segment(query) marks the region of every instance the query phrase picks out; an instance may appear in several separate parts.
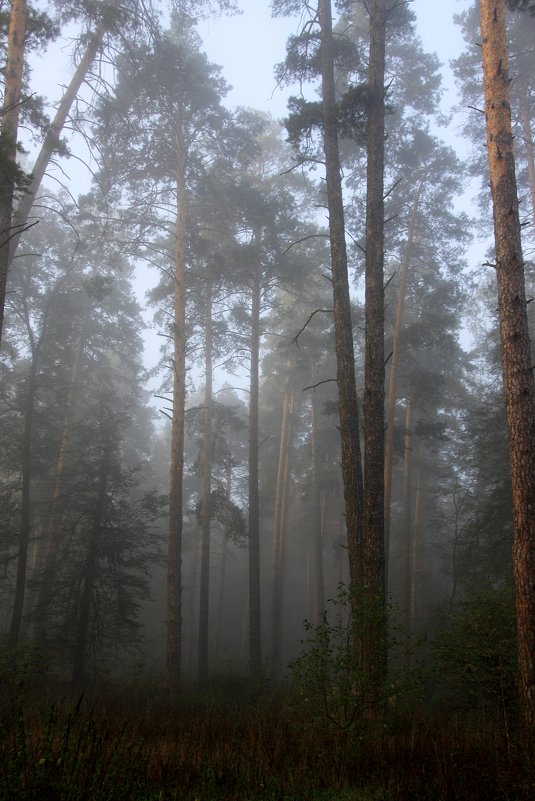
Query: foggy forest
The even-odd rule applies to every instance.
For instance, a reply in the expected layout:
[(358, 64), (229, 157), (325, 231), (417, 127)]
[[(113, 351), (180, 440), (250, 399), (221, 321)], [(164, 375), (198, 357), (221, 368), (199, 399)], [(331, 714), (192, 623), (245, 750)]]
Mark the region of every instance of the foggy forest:
[[(527, 801), (535, 797), (535, 448), (533, 316), (535, 233), (535, 3), (531, 0), (466, 0), (448, 5), (462, 48), (447, 65), (456, 88), (446, 87), (444, 65), (420, 37), (418, 5), (406, 0), (277, 0), (261, 4), (288, 32), (270, 66), (270, 92), (285, 95), (281, 115), (235, 101), (223, 66), (213, 62), (202, 36), (237, 25), (250, 0), (0, 0), (3, 101), (0, 133), (0, 801), (217, 801)], [(254, 46), (273, 34), (267, 28), (248, 31)], [(255, 59), (243, 67), (255, 87)]]

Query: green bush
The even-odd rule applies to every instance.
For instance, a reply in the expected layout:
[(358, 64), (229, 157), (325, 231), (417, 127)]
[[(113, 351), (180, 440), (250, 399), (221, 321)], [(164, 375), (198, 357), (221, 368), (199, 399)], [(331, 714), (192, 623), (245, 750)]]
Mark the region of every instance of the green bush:
[(462, 708), (475, 708), (503, 716), (506, 722), (515, 704), (517, 679), (515, 613), (513, 592), (511, 588), (489, 586), (471, 591), (464, 599), (456, 604), (435, 639), (433, 650), (433, 658), (438, 684), (448, 701)]

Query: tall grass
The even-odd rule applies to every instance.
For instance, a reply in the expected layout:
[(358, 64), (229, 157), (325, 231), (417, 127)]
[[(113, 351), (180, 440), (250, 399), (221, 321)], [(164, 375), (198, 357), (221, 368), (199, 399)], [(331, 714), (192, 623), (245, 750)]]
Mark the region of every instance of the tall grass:
[(7, 801), (119, 801), (211, 801), (217, 799), (232, 801), (402, 801), (531, 801), (535, 796), (535, 772), (518, 745), (487, 714), (437, 714), (428, 709), (386, 713), (382, 718), (361, 725), (343, 743), (332, 726), (320, 725), (301, 715), (290, 690), (269, 691), (238, 680), (206, 689), (205, 693), (185, 691), (172, 701), (163, 694), (124, 690), (54, 701), (33, 689), (3, 698), (0, 755), (0, 799)]

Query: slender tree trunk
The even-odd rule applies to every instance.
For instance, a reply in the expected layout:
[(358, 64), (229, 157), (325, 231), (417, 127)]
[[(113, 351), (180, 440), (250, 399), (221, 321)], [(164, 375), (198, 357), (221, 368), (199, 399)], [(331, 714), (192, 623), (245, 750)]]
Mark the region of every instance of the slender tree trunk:
[(291, 418), (293, 403), (293, 392), (286, 389), (284, 394), (280, 434), (276, 487), (272, 558), (271, 650), (271, 667), (275, 676), (280, 669), (282, 616), (284, 587), (284, 559), (285, 511), (287, 495), (288, 465), (290, 445)]
[(27, 15), (27, 0), (12, 0), (8, 36), (4, 97), (0, 127), (0, 299), (0, 342), (2, 337), (8, 271), (9, 267), (10, 239), (13, 232), (12, 221), (14, 197), (16, 186), (16, 163), (19, 113), (22, 96), (22, 86)]
[(424, 440), (420, 439), (419, 443), (416, 480), (415, 504), (411, 553), (410, 609), (410, 631), (414, 634), (417, 622), (418, 594), (422, 554), (423, 484)]
[[(22, 233), (28, 220), (29, 215), (47, 168), (54, 153), (59, 145), (62, 132), (75, 99), (90, 68), (100, 48), (111, 21), (108, 13), (105, 20), (100, 22), (91, 36), (84, 52), (59, 104), (52, 122), (46, 133), (44, 140), (31, 172), (31, 177), (28, 187), (20, 199), (13, 218), (13, 227), (15, 234), (10, 242), (9, 263), (13, 259)], [(120, 0), (108, 0), (108, 9), (116, 9)]]
[(200, 682), (206, 681), (208, 673), (209, 606), (210, 586), (211, 509), (212, 434), (212, 387), (213, 381), (212, 350), (212, 286), (208, 279), (206, 302), (207, 308), (205, 326), (205, 385), (203, 447), (202, 530), (199, 617), (199, 648), (198, 677)]
[[(225, 597), (227, 557), (229, 537), (229, 527), (225, 526), (223, 535), (220, 574), (219, 593), (217, 609), (216, 636), (216, 650), (218, 653), (221, 649), (222, 629), (223, 613)], [(227, 500), (230, 500), (232, 488), (232, 460), (230, 457), (227, 464), (226, 493)]]
[(27, 381), (24, 414), (24, 425), (22, 449), (22, 488), (21, 511), (21, 523), (18, 554), (14, 604), (9, 634), (9, 647), (15, 647), (19, 640), (25, 598), (27, 574), (28, 551), (31, 531), (31, 490), (33, 422), (37, 371), (37, 349), (32, 346), (32, 355), (29, 374)]
[(63, 499), (65, 475), (67, 456), (70, 445), (72, 423), (79, 381), (80, 369), (91, 315), (86, 311), (82, 324), (82, 329), (70, 373), (65, 413), (56, 470), (55, 480), (47, 529), (44, 562), (41, 578), (38, 598), (34, 614), (35, 624), (35, 635), (38, 641), (42, 643), (46, 640), (48, 611), (53, 598), (55, 569), (60, 540), (61, 528), (61, 503)]
[(182, 557), (183, 494), (184, 445), (185, 379), (186, 345), (185, 312), (186, 234), (186, 164), (187, 154), (181, 124), (179, 120), (177, 138), (177, 213), (175, 239), (174, 314), (173, 331), (174, 349), (173, 364), (173, 396), (170, 483), (170, 510), (168, 540), (167, 632), (166, 669), (168, 687), (172, 689), (179, 685), (181, 678), (182, 606), (181, 571)]
[(73, 662), (72, 683), (77, 686), (84, 686), (86, 679), (86, 656), (92, 605), (97, 572), (97, 561), (102, 527), (104, 519), (109, 479), (112, 441), (108, 432), (107, 439), (103, 444), (103, 454), (99, 480), (99, 486), (88, 544), (84, 562), (83, 584), (75, 636)]
[(395, 415), (397, 396), (397, 381), (399, 366), (401, 335), (403, 324), (408, 275), (412, 254), (415, 230), (423, 182), (421, 181), (418, 186), (412, 207), (400, 275), (400, 281), (396, 309), (396, 316), (393, 337), (387, 399), (386, 425), (385, 462), (385, 493), (384, 497), (385, 513), (385, 559), (388, 575), (388, 565), (390, 538), (390, 528), (393, 462)]
[(384, 239), (384, 171), (385, 103), (384, 77), (385, 67), (386, 0), (372, 0), (370, 12), (370, 49), (368, 79), (367, 203), (366, 214), (365, 313), (364, 463), (364, 507), (363, 582), (377, 600), (383, 605), (385, 591), (384, 509)]
[[(317, 624), (321, 621), (325, 605), (324, 573), (323, 558), (323, 535), (325, 508), (325, 490), (320, 489), (319, 473), (318, 422), (318, 403), (314, 392), (311, 405), (311, 443), (313, 510), (314, 518), (313, 522), (314, 532), (313, 549), (314, 557), (315, 617)], [(314, 371), (312, 375), (314, 384)]]
[(531, 736), (535, 730), (535, 437), (534, 390), (526, 307), (525, 285), (510, 109), (507, 44), (504, 0), (480, 0), (484, 85), (488, 156), (494, 220), (502, 369), (509, 445), (509, 455), (512, 489), (514, 528), (513, 561), (516, 597), (520, 703), (521, 715), (526, 729)]
[(408, 632), (410, 620), (409, 610), (410, 604), (411, 566), (412, 512), (412, 505), (413, 483), (412, 477), (413, 455), (413, 406), (412, 392), (407, 396), (405, 418), (403, 492), (403, 522), (401, 536), (401, 556), (400, 560), (402, 567), (400, 591), (400, 599), (401, 613), (403, 617), (405, 631)]
[(260, 340), (261, 278), (261, 264), (260, 231), (256, 229), (254, 236), (256, 263), (253, 267), (253, 275), (251, 297), (251, 346), (250, 371), (249, 443), (249, 476), (248, 483), (249, 505), (249, 653), (250, 670), (252, 675), (260, 675), (262, 668), (261, 641), (260, 561), (259, 502), (259, 362)]
[(359, 428), (359, 413), (355, 374), (353, 336), (348, 274), (343, 201), (341, 180), (333, 54), (332, 17), (330, 0), (319, 0), (319, 19), (321, 31), (321, 56), (325, 167), (331, 253), (335, 338), (341, 445), (341, 460), (344, 489), (346, 524), (351, 583), (356, 586), (362, 579), (363, 485)]

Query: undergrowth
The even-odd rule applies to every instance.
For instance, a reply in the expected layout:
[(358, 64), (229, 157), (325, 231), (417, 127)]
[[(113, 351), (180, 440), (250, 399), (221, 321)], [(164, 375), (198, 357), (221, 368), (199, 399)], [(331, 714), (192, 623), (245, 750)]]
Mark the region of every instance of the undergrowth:
[[(243, 691), (253, 696), (245, 705), (236, 686), (226, 698), (217, 690), (217, 704), (186, 692), (171, 702), (165, 695), (146, 697), (125, 693), (110, 697), (104, 693), (58, 701), (42, 700), (34, 690), (26, 691), (24, 697), (3, 699), (0, 756), (0, 799), (27, 801), (50, 799), (60, 801), (208, 801), (217, 800), (280, 801), (425, 801), (449, 800), (527, 801), (535, 796), (535, 775), (523, 753), (487, 715), (436, 717), (430, 711), (399, 715), (391, 713), (358, 728), (358, 734), (342, 745), (325, 726), (318, 726), (308, 717), (300, 718), (289, 691), (254, 693), (244, 684)], [(345, 748), (342, 773), (339, 749)]]

